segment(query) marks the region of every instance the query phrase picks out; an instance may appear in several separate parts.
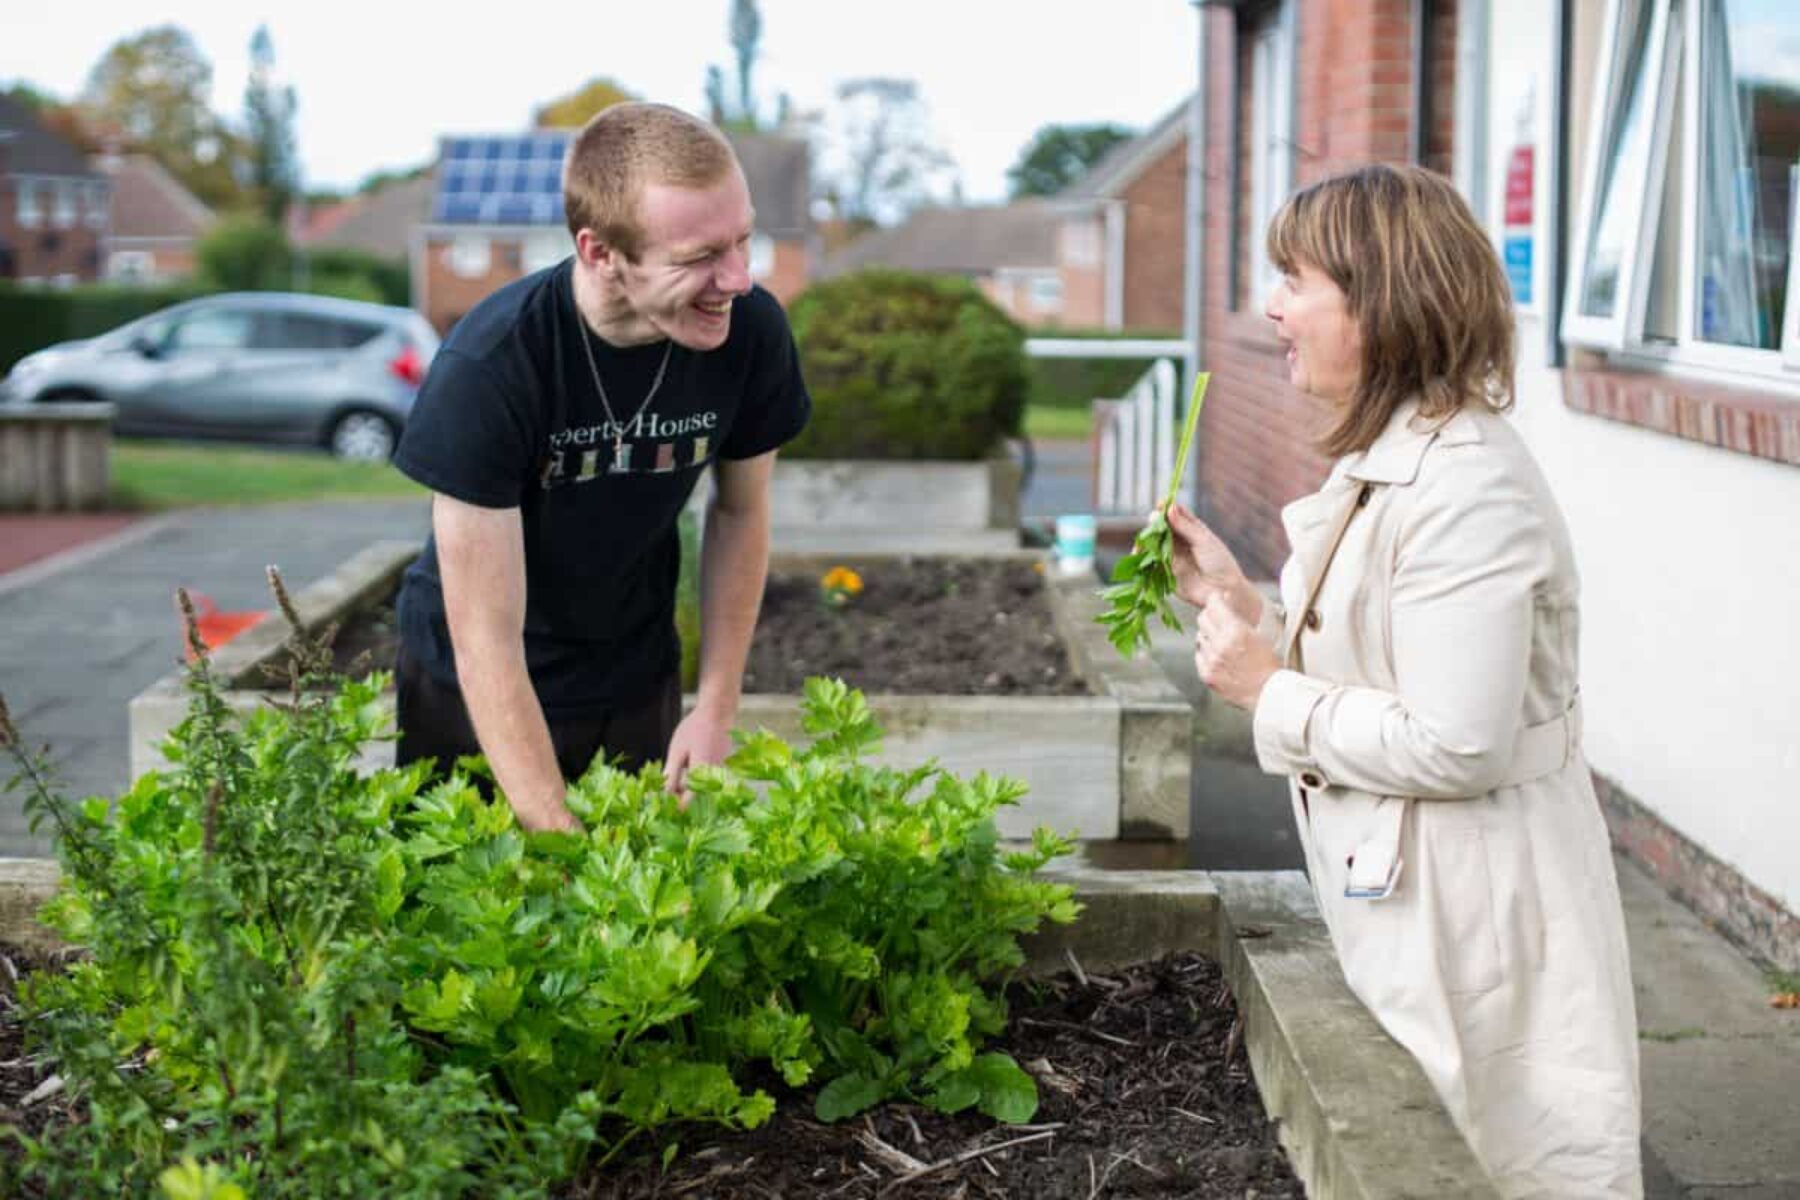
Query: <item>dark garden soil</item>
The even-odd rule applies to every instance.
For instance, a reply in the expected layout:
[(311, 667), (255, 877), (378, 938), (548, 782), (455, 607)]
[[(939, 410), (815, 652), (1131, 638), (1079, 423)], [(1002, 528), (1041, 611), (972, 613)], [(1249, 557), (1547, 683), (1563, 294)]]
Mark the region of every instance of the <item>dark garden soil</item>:
[[(635, 1200), (652, 1197), (697, 1197), (709, 1200), (869, 1200), (882, 1196), (1090, 1200), (1096, 1197), (1303, 1198), (1250, 1078), (1235, 1005), (1215, 963), (1186, 953), (1103, 976), (1066, 973), (1012, 989), (1010, 1032), (992, 1047), (1009, 1051), (1037, 1080), (1041, 1105), (1031, 1124), (1006, 1127), (972, 1112), (949, 1117), (909, 1104), (889, 1104), (863, 1117), (828, 1126), (811, 1117), (811, 1097), (770, 1089), (780, 1102), (776, 1115), (758, 1130), (735, 1133), (681, 1130), (679, 1154), (665, 1172), (658, 1147), (563, 1186), (555, 1194), (567, 1200)], [(25, 1057), (9, 979), (0, 976), (0, 1120), (36, 1130), (66, 1103), (62, 1095), (24, 1103), (50, 1069)], [(0, 971), (43, 962), (7, 949)]]
[(868, 693), (941, 694), (1087, 694), (1054, 628), (1043, 576), (1029, 563), (899, 557), (856, 567), (863, 590), (841, 606), (828, 606), (822, 598), (820, 575), (809, 573), (771, 573), (743, 685), (747, 693), (800, 693), (806, 676), (836, 676)]
[(1041, 1107), (1028, 1126), (1004, 1126), (971, 1112), (950, 1117), (914, 1105), (891, 1104), (858, 1119), (827, 1126), (811, 1118), (810, 1103), (784, 1099), (768, 1125), (741, 1134), (683, 1139), (680, 1155), (665, 1174), (654, 1158), (581, 1181), (560, 1194), (585, 1200), (637, 1200), (644, 1197), (704, 1197), (708, 1200), (868, 1200), (886, 1196), (1079, 1200), (1164, 1197), (1302, 1198), (1305, 1192), (1287, 1163), (1249, 1072), (1234, 1002), (1214, 962), (1185, 953), (1084, 982), (1069, 973), (1013, 989), (1010, 1033), (998, 1043), (1037, 1078)]
[[(1054, 626), (1042, 575), (1031, 564), (923, 558), (895, 558), (856, 566), (863, 590), (839, 607), (825, 603), (817, 573), (771, 572), (743, 684), (745, 693), (799, 694), (807, 676), (835, 676), (868, 693), (1082, 695), (1088, 690), (1073, 668)], [(344, 625), (332, 646), (338, 670), (359, 673), (392, 667), (396, 629), (392, 605), (383, 605)]]

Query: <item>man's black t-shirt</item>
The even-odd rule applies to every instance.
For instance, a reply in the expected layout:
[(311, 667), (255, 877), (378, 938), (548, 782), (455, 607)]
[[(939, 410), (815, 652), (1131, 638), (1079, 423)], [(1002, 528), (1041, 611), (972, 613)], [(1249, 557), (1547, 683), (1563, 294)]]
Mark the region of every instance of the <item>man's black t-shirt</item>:
[[(672, 346), (662, 386), (640, 414), (668, 342), (618, 349), (588, 334), (573, 305), (572, 259), (501, 288), (461, 319), (441, 347), (410, 416), (393, 461), (404, 473), (438, 493), (481, 507), (522, 509), (527, 595), (525, 646), (530, 677), (547, 717), (582, 715), (635, 703), (678, 667), (679, 645), (672, 615), (679, 567), (678, 516), (705, 466), (716, 459), (747, 459), (775, 449), (800, 432), (811, 409), (791, 334), (779, 303), (759, 286), (733, 303), (729, 339), (715, 351), (698, 352)], [(422, 557), (407, 571), (398, 604), (401, 639), (409, 653), (438, 679), (454, 684), (455, 673), (434, 539), (428, 539)], [(623, 426), (620, 454), (581, 343), (588, 337), (612, 412)]]

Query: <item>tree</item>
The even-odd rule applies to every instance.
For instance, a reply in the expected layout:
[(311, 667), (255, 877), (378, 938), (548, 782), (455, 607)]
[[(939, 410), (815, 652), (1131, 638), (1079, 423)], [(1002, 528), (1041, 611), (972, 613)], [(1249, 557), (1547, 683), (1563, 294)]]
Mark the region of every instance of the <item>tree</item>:
[(822, 174), (842, 218), (852, 222), (884, 224), (899, 220), (916, 207), (942, 193), (954, 172), (954, 161), (932, 141), (925, 106), (914, 80), (874, 77), (846, 81), (837, 90), (838, 105), (830, 115), (825, 158), (831, 163)]
[(283, 87), (275, 81), (273, 42), (265, 25), (258, 27), (251, 41), (251, 68), (245, 96), (245, 122), (250, 184), (260, 208), (271, 222), (281, 223), (299, 188), (299, 170), (294, 131), (296, 100), (292, 86)]
[(733, 0), (730, 28), (730, 39), (737, 62), (739, 95), (738, 115), (753, 130), (757, 127), (756, 106), (753, 98), (752, 73), (762, 29), (762, 20), (755, 0)]
[(617, 103), (633, 101), (638, 98), (608, 77), (595, 77), (576, 90), (540, 106), (534, 113), (534, 125), (539, 128), (578, 128), (585, 125), (593, 116)]
[(1134, 132), (1116, 124), (1054, 125), (1041, 127), (1007, 173), (1013, 199), (1056, 194), (1082, 176), (1114, 146), (1135, 136)]
[(705, 94), (707, 99), (708, 119), (715, 125), (723, 128), (728, 124), (727, 105), (724, 92), (724, 81), (722, 69), (714, 63), (706, 68)]
[(207, 106), (213, 70), (184, 29), (166, 24), (116, 42), (93, 68), (80, 101), (84, 117), (96, 130), (118, 133), (129, 146), (152, 154), (202, 200), (216, 207), (230, 207), (242, 199), (235, 171), (242, 147)]
[(763, 127), (758, 115), (752, 83), (753, 70), (762, 31), (762, 20), (756, 0), (734, 0), (728, 26), (728, 34), (737, 64), (738, 95), (735, 104), (727, 100), (723, 68), (714, 63), (706, 67), (705, 94), (709, 119), (720, 128), (738, 132), (755, 133)]

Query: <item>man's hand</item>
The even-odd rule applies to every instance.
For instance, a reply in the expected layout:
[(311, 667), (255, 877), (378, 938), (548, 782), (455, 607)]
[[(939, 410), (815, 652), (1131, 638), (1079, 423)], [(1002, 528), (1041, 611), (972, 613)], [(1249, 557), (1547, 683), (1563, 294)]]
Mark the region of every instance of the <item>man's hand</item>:
[(1175, 502), (1167, 508), (1168, 525), (1173, 536), (1172, 561), (1176, 578), (1176, 594), (1202, 611), (1215, 601), (1221, 602), (1253, 628), (1261, 619), (1263, 600), (1224, 543), (1185, 506)]
[(687, 785), (687, 774), (690, 767), (701, 765), (715, 765), (724, 761), (732, 749), (730, 735), (731, 719), (703, 706), (697, 707), (680, 722), (671, 738), (666, 759), (666, 774), (669, 787), (680, 795), (684, 808), (690, 794)]
[(561, 800), (551, 800), (535, 804), (525, 804), (508, 798), (512, 805), (516, 818), (522, 827), (531, 832), (550, 831), (581, 833), (583, 829), (579, 822)]

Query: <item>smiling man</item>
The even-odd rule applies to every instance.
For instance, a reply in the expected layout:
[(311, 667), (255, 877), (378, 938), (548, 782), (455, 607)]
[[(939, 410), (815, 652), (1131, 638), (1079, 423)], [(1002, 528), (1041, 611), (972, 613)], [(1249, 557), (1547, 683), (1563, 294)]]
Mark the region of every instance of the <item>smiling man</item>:
[[(400, 764), (430, 758), (446, 770), (459, 755), (484, 753), (521, 823), (536, 830), (573, 828), (564, 788), (600, 751), (633, 767), (660, 757), (678, 787), (689, 767), (725, 756), (767, 568), (770, 478), (777, 448), (801, 430), (811, 407), (784, 312), (749, 276), (752, 201), (734, 151), (715, 127), (668, 106), (614, 105), (590, 121), (570, 147), (564, 173), (565, 205), (575, 256), (496, 291), (457, 323), (435, 359), (395, 455), (397, 466), (433, 491), (433, 533), (401, 587), (397, 673)], [(681, 719), (680, 650), (674, 623), (679, 513), (708, 466), (717, 478), (701, 544), (701, 676), (695, 710)]]

